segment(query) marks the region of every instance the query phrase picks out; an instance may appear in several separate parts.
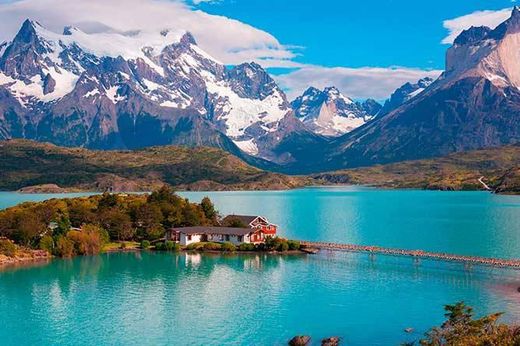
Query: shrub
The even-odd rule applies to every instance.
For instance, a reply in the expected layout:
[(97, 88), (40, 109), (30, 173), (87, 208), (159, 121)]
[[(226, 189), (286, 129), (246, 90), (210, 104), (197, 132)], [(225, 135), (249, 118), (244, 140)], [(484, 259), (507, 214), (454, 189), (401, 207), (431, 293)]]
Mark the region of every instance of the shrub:
[(262, 245), (262, 250), (268, 250), (266, 251), (274, 250), (277, 246), (277, 239), (279, 239), (278, 237), (274, 238), (269, 236), (267, 237), (266, 237), (263, 244)]
[(180, 251), (180, 245), (176, 243), (173, 241), (167, 241), (163, 244), (165, 244), (165, 250), (168, 251), (176, 251), (174, 252)]
[(221, 244), (221, 250), (225, 252), (234, 252), (236, 251), (236, 247), (233, 243), (229, 242), (223, 242), (225, 243)]
[(203, 245), (203, 249), (209, 251), (217, 251), (221, 250), (222, 246), (221, 244), (217, 243), (208, 242)]
[(299, 241), (291, 240), (289, 240), (287, 241), (289, 250), (299, 250), (301, 246)]
[(277, 244), (276, 250), (282, 252), (288, 251), (289, 250), (289, 246), (287, 241), (285, 240), (283, 240)]
[(187, 250), (194, 251), (199, 251), (204, 250), (206, 243), (202, 242), (196, 242), (198, 243), (193, 243), (188, 245), (186, 248)]
[(165, 244), (162, 242), (157, 242), (155, 245), (155, 250), (160, 251), (164, 251), (165, 249)]
[(39, 244), (39, 248), (42, 250), (44, 250), (50, 253), (53, 253), (54, 249), (54, 241), (52, 237), (48, 235), (44, 235), (40, 240)]
[(109, 243), (110, 241), (110, 237), (108, 231), (104, 230), (106, 229), (100, 228), (98, 226), (99, 237), (100, 235), (100, 240), (103, 245)]
[(75, 254), (74, 249), (74, 244), (71, 240), (64, 236), (59, 236), (57, 239), (56, 243), (55, 252), (56, 255), (62, 257), (71, 257)]
[(12, 241), (5, 239), (0, 239), (0, 253), (9, 257), (14, 257), (16, 254), (17, 247), (16, 246)]
[(126, 242), (121, 242), (119, 248), (123, 250), (126, 249), (127, 245)]
[(186, 248), (187, 250), (192, 251), (197, 249), (197, 243), (191, 243), (193, 244), (189, 244)]
[(150, 241), (146, 240), (143, 240), (141, 243), (141, 248), (144, 249), (148, 249), (150, 246)]
[[(75, 253), (82, 255), (92, 255), (97, 254), (100, 252), (104, 242), (103, 240), (104, 234), (103, 230), (99, 227), (91, 224), (83, 225), (81, 232), (74, 230), (67, 232), (66, 237), (71, 240), (74, 245)], [(122, 243), (120, 248), (125, 248), (127, 244)]]
[(256, 250), (256, 246), (254, 244), (250, 243), (243, 243), (238, 246), (239, 251), (254, 251)]
[(289, 249), (289, 245), (287, 240), (282, 238), (277, 237), (271, 238), (273, 237), (266, 237), (262, 250), (270, 251), (274, 250), (279, 251), (286, 251)]

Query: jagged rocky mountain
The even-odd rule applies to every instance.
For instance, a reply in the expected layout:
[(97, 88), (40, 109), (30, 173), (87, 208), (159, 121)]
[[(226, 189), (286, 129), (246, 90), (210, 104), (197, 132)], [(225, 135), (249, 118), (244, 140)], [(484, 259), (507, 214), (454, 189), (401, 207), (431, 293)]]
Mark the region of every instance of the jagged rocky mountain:
[(373, 99), (370, 98), (363, 101), (362, 102), (358, 101), (356, 103), (365, 113), (372, 117), (378, 116), (380, 113), (383, 106), (380, 103)]
[(290, 103), (296, 115), (309, 129), (320, 135), (335, 137), (347, 133), (371, 120), (379, 111), (381, 107), (376, 101), (369, 99), (362, 103), (356, 102), (345, 96), (335, 87), (328, 87), (322, 90), (310, 86), (303, 94)]
[(190, 33), (165, 30), (160, 32), (139, 32), (129, 35), (100, 33), (88, 34), (73, 27), (66, 27), (61, 35), (48, 31), (37, 23), (27, 19), (13, 41), (0, 46), (0, 139), (24, 138), (51, 142), (60, 145), (107, 149), (136, 148), (154, 145), (172, 144), (216, 146), (241, 155), (240, 149), (249, 154), (274, 161), (287, 162), (294, 160), (292, 149), (299, 150), (301, 143), (319, 144), (326, 140), (312, 133), (295, 117), (284, 94), (268, 74), (257, 64), (248, 62), (229, 69), (200, 49)]
[(383, 106), (380, 110), (379, 115), (383, 115), (391, 112), (418, 95), (434, 82), (433, 78), (426, 77), (421, 79), (416, 83), (406, 83), (397, 89), (393, 92), (388, 100), (386, 100)]
[(520, 142), (520, 10), (515, 7), (510, 18), (496, 28), (473, 27), (461, 33), (446, 53), (446, 71), (436, 80), (423, 79), (414, 84), (406, 84), (397, 90), (383, 107), (371, 99), (363, 103), (354, 102), (332, 87), (322, 91), (312, 87), (291, 103), (269, 75), (256, 63), (247, 63), (228, 68), (200, 49), (189, 33), (164, 30), (160, 32), (138, 32), (127, 35), (112, 33), (86, 33), (69, 26), (60, 34), (52, 33), (34, 22), (26, 21), (12, 42), (0, 44), (0, 139), (23, 138), (50, 142), (60, 145), (107, 149), (130, 149), (154, 145), (177, 144), (192, 146), (206, 145), (222, 148), (262, 167), (298, 173), (368, 165), (440, 156), (450, 153)]
[(372, 121), (357, 129), (332, 141), (323, 147), (322, 155), (316, 155), (323, 158), (319, 163), (315, 162), (310, 165), (301, 164), (297, 169), (311, 171), (361, 166), (446, 155), (450, 153), (520, 142), (520, 61), (517, 56), (520, 51), (520, 10), (515, 7), (510, 18), (494, 29), (483, 27), (473, 27), (461, 33), (447, 51), (445, 72), (436, 80), (417, 95), (384, 116), (378, 116)]

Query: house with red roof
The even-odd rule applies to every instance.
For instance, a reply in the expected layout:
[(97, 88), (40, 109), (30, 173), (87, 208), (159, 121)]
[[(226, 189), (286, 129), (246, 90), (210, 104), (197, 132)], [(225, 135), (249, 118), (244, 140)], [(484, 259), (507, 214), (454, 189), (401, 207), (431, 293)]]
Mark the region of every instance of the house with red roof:
[(166, 240), (171, 240), (179, 243), (184, 246), (199, 242), (230, 242), (236, 245), (244, 243), (251, 243), (256, 244), (263, 243), (267, 237), (276, 237), (278, 226), (270, 222), (264, 217), (260, 216), (238, 215), (228, 215), (223, 219), (218, 227), (210, 226), (178, 227), (172, 228), (166, 232)]

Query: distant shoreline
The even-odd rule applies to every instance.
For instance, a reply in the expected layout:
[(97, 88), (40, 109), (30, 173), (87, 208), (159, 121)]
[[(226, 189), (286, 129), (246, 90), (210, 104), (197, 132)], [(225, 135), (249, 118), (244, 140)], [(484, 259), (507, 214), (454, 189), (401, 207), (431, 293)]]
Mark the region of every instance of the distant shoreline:
[[(176, 191), (181, 192), (240, 192), (275, 191), (288, 191), (311, 188), (330, 188), (355, 187), (385, 190), (406, 190), (429, 191), (454, 192), (484, 192), (495, 193), (503, 195), (518, 195), (517, 193), (504, 191), (502, 192), (498, 192), (476, 188), (472, 189), (460, 189), (438, 188), (432, 188), (420, 186), (411, 186), (407, 185), (403, 186), (398, 185), (393, 186), (370, 184), (350, 184), (339, 184), (307, 185), (284, 189), (236, 189), (230, 188), (226, 189), (214, 190), (181, 189), (175, 186), (171, 187)], [(43, 189), (39, 186), (30, 186), (15, 190), (0, 190), (0, 192), (9, 193), (16, 193), (29, 195), (34, 194), (62, 194), (85, 193), (101, 194), (105, 191), (94, 190), (88, 189), (70, 188)], [(150, 190), (137, 190), (135, 191), (114, 191), (111, 193), (124, 194), (133, 194), (150, 193)]]

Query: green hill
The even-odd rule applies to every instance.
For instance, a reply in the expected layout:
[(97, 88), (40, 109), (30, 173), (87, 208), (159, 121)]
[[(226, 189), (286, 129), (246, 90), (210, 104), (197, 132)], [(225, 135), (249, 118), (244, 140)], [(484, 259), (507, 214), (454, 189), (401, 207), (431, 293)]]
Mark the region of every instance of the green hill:
[(0, 141), (0, 190), (17, 190), (23, 188), (26, 192), (60, 191), (62, 187), (68, 190), (86, 190), (103, 191), (111, 189), (118, 191), (149, 191), (166, 183), (180, 189), (207, 190), (242, 189), (289, 189), (308, 184), (310, 179), (303, 177), (293, 177), (264, 171), (249, 165), (231, 154), (219, 149), (205, 147), (191, 148), (172, 146), (153, 147), (131, 151), (98, 151), (79, 148), (68, 148), (25, 140)]
[(485, 188), (480, 179), (495, 191), (502, 193), (520, 193), (520, 146), (515, 145), (453, 154), (445, 157), (421, 160), (407, 161), (392, 164), (382, 165), (317, 174), (313, 175), (314, 178), (321, 179), (328, 183), (355, 184), (364, 184), (388, 188), (409, 188), (455, 190), (481, 190)]
[(168, 184), (183, 190), (251, 190), (288, 189), (314, 184), (360, 184), (388, 188), (408, 188), (454, 190), (480, 190), (485, 189), (479, 178), (492, 189), (502, 193), (520, 193), (520, 146), (510, 146), (452, 154), (445, 157), (412, 161), (315, 174), (307, 177), (286, 175), (269, 172), (253, 167), (235, 156), (219, 149), (205, 147), (191, 148), (175, 146), (152, 147), (133, 151), (104, 151), (59, 147), (51, 144), (20, 140), (0, 141), (0, 190), (22, 190), (26, 192), (56, 192), (80, 190), (105, 191), (111, 189), (115, 191), (149, 191)]

